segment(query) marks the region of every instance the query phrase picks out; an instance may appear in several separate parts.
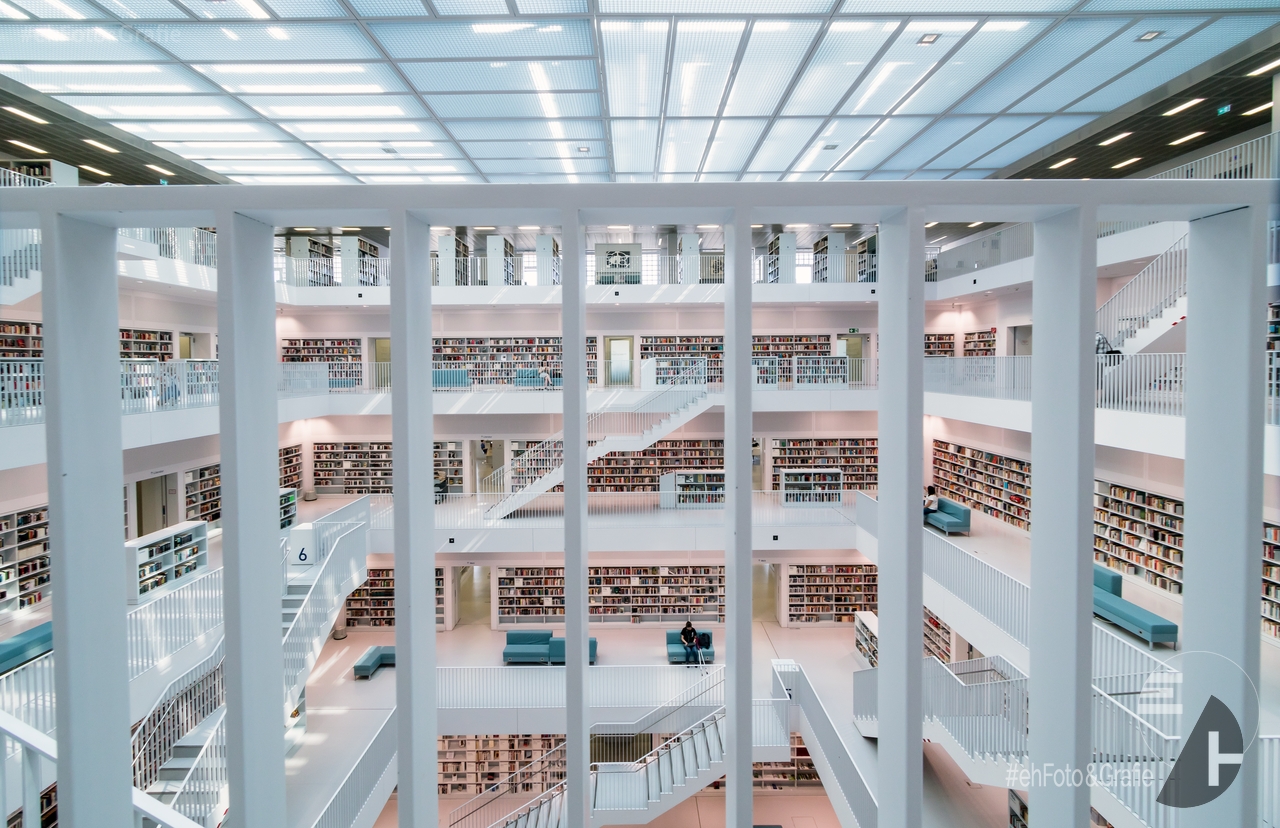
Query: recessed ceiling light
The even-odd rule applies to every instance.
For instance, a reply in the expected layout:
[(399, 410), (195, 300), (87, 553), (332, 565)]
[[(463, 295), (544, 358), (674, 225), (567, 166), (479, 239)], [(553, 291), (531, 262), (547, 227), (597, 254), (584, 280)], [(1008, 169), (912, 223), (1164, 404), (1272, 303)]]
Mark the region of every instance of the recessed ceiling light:
[(40, 154), (47, 154), (47, 151), (15, 139), (9, 139), (9, 143), (13, 144), (26, 150)]
[(935, 226), (940, 222), (934, 221), (933, 222), (929, 222), (925, 224), (925, 228), (927, 229)]
[(1122, 132), (1107, 139), (1099, 143), (1098, 146), (1109, 146), (1133, 134), (1130, 132)]
[(807, 227), (810, 225), (802, 223), (797, 224), (787, 224), (786, 227), (803, 228)]
[(697, 229), (719, 229), (719, 225), (715, 224), (701, 224), (697, 225)]
[(89, 144), (106, 152), (114, 154), (118, 154), (120, 150), (92, 139), (83, 139), (85, 143)]
[(944, 236), (938, 237), (932, 240), (931, 243), (937, 243), (949, 237), (945, 235)]
[(585, 153), (590, 151), (590, 148), (586, 146), (579, 146), (577, 149), (578, 152)]
[(88, 165), (80, 164), (80, 168), (104, 177), (111, 177), (110, 173)]
[(1117, 164), (1112, 166), (1112, 169), (1119, 169), (1130, 165), (1140, 160), (1140, 157), (1133, 157)]
[(843, 224), (832, 224), (831, 227), (837, 229), (848, 228), (852, 227), (852, 224), (841, 223)]
[(358, 227), (341, 227), (340, 229), (343, 231), (349, 231), (354, 232), (362, 229)]
[(539, 230), (542, 228), (539, 226), (519, 226), (518, 229), (523, 230)]
[(971, 223), (967, 226), (970, 228), (975, 228), (983, 224), (985, 222), (979, 221)]
[(152, 164), (146, 164), (148, 168), (165, 175), (176, 175), (176, 173), (159, 166)]
[(1077, 160), (1075, 157), (1068, 157), (1050, 165), (1049, 169), (1058, 169), (1067, 165)]
[(293, 228), (295, 232), (312, 232), (316, 231), (316, 228), (312, 227), (297, 227)]
[(49, 122), (37, 116), (12, 106), (5, 106), (3, 109), (15, 115), (38, 124), (47, 125)]
[(1165, 32), (1162, 31), (1155, 30), (1146, 32), (1135, 39), (1139, 42), (1149, 42), (1155, 40)]
[(436, 231), (452, 231), (452, 227), (440, 226), (431, 226), (429, 230)]
[(630, 230), (632, 226), (628, 225), (608, 225), (606, 229), (613, 230)]
[(1256, 114), (1272, 108), (1273, 102), (1270, 101), (1241, 113), (1244, 116), (1248, 116)]
[(491, 226), (477, 226), (472, 229), (479, 231), (491, 231), (495, 230), (495, 227)]
[(1196, 98), (1179, 105), (1163, 113), (1163, 116), (1171, 116), (1184, 111), (1206, 100), (1202, 98)]
[(1280, 58), (1260, 67), (1257, 69), (1248, 73), (1249, 77), (1257, 76), (1268, 72), (1280, 66)]
[(759, 224), (754, 224), (750, 226), (754, 229), (758, 229), (763, 227), (763, 225)]
[(921, 36), (918, 41), (918, 45), (930, 45), (936, 42), (940, 38), (940, 34), (936, 33), (926, 33)]
[(1195, 139), (1206, 134), (1204, 131), (1197, 131), (1169, 143), (1170, 146), (1176, 146)]

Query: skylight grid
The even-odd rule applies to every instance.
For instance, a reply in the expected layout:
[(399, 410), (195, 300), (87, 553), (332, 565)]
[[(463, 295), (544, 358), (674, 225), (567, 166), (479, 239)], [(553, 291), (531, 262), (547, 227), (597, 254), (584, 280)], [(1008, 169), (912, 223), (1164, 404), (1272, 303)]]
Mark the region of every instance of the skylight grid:
[(309, 159), (317, 156), (305, 145), (295, 143), (274, 141), (222, 141), (210, 140), (181, 142), (163, 141), (155, 142), (156, 146), (191, 160), (212, 159)]
[[(959, 41), (975, 25), (975, 21), (945, 21), (913, 20), (852, 94), (842, 113), (848, 115), (875, 115), (888, 114), (907, 96), (910, 91)], [(923, 35), (936, 35), (937, 39), (926, 46), (919, 42)]]
[[(463, 149), (475, 160), (497, 158), (513, 159), (528, 158), (559, 158), (563, 152), (564, 142), (542, 141), (495, 141), (469, 141), (463, 143)], [(573, 140), (571, 148), (575, 158), (605, 157), (607, 153), (607, 145), (602, 141), (593, 141)], [(586, 147), (587, 152), (580, 152), (581, 147)]]
[(899, 22), (892, 20), (837, 21), (832, 24), (796, 87), (783, 108), (783, 115), (829, 115), (869, 62), (898, 27)]
[(954, 102), (995, 71), (1048, 26), (1051, 22), (1043, 19), (990, 21), (983, 25), (973, 37), (895, 111), (901, 114), (939, 114), (947, 110)]
[(264, 175), (331, 174), (339, 173), (342, 171), (323, 159), (298, 160), (278, 159), (268, 159), (264, 160), (213, 160), (202, 162), (202, 166), (221, 174)]
[(36, 17), (48, 20), (84, 20), (107, 19), (105, 15), (98, 9), (80, 0), (6, 0), (11, 4), (20, 7), (32, 15)]
[[(486, 176), (490, 182), (495, 183), (604, 183), (610, 180), (608, 175), (602, 174), (575, 174), (571, 176), (566, 174), (555, 175), (549, 174), (527, 174), (523, 175), (508, 174)], [(646, 176), (644, 180), (649, 181), (650, 177)]]
[(620, 173), (638, 173), (651, 174), (654, 169), (658, 131), (658, 120), (614, 120), (610, 123), (613, 141), (613, 153), (615, 170)]
[(593, 53), (589, 24), (581, 19), (565, 19), (550, 23), (510, 20), (490, 22), (420, 22), (370, 23), (369, 28), (394, 58), (508, 58), (589, 56)]
[(968, 168), (957, 171), (949, 177), (949, 180), (979, 180), (988, 178), (998, 170), (992, 169), (986, 169)]
[(550, 14), (565, 14), (586, 13), (588, 9), (586, 0), (517, 0), (517, 10), (523, 15)]
[(887, 118), (878, 126), (856, 147), (851, 155), (838, 166), (839, 170), (869, 170), (874, 168), (890, 155), (906, 144), (917, 132), (930, 122), (931, 118), (920, 116), (908, 116)]
[(362, 159), (337, 161), (337, 165), (348, 172), (360, 174), (428, 174), (432, 175), (455, 174), (472, 174), (476, 172), (475, 168), (464, 159)]
[(736, 173), (742, 169), (768, 123), (765, 118), (744, 120), (721, 120), (715, 132), (705, 164), (703, 168), (704, 172), (729, 172)]
[(182, 8), (168, 0), (101, 0), (101, 5), (109, 12), (122, 19), (127, 20), (140, 18), (153, 19), (171, 18), (180, 19), (188, 19), (188, 14)]
[(313, 142), (307, 145), (315, 152), (331, 159), (351, 159), (402, 160), (406, 159), (432, 161), (442, 159), (463, 158), (462, 153), (453, 143), (445, 141), (398, 140), (387, 141), (376, 140), (333, 140)]
[(186, 23), (138, 26), (141, 33), (163, 44), (166, 50), (185, 61), (225, 61), (246, 62), (263, 60), (267, 55), (273, 61), (314, 61), (318, 58), (328, 61), (353, 60), (375, 60), (381, 57), (354, 23), (290, 23), (275, 21), (268, 23), (232, 23), (216, 27)]
[(473, 61), (418, 63), (403, 62), (398, 65), (418, 90), (425, 92), (483, 92), (593, 90), (597, 88), (597, 75), (595, 62), (590, 60), (564, 60), (560, 61)]
[(597, 93), (549, 93), (507, 93), (463, 95), (427, 95), (428, 103), (440, 118), (545, 118), (549, 120), (580, 117), (597, 117), (601, 114)]
[(362, 17), (426, 16), (428, 12), (422, 0), (349, 0), (354, 10)]
[(668, 119), (665, 124), (665, 129), (661, 139), (659, 171), (665, 173), (696, 172), (702, 160), (714, 121), (710, 119)]
[(661, 114), (663, 85), (665, 71), (669, 25), (665, 20), (639, 21), (608, 20), (601, 23), (601, 45), (608, 86), (610, 114), (616, 117), (656, 117)]
[(753, 171), (787, 170), (794, 158), (805, 148), (823, 120), (816, 118), (788, 119), (776, 119), (767, 137), (751, 162), (749, 169)]
[(604, 140), (603, 124), (598, 120), (526, 121), (477, 121), (459, 120), (448, 123), (450, 132), (460, 141), (475, 140), (492, 140), (496, 135), (511, 140), (564, 140), (591, 139)]
[(163, 61), (169, 59), (162, 52), (140, 38), (119, 36), (120, 27), (57, 23), (21, 23), (13, 22), (0, 26), (0, 58), (11, 63), (21, 63), (29, 61), (53, 61), (69, 63), (80, 61)]
[(281, 127), (306, 141), (331, 140), (386, 140), (391, 139), (436, 141), (448, 138), (435, 122), (405, 120), (399, 121), (355, 119), (350, 121), (329, 121), (281, 122)]
[(92, 116), (105, 119), (165, 120), (252, 120), (257, 118), (256, 114), (232, 98), (224, 96), (195, 96), (177, 97), (145, 95), (134, 96), (126, 95), (57, 95), (56, 98)]
[(985, 119), (979, 116), (961, 116), (943, 118), (920, 134), (886, 161), (883, 166), (888, 169), (914, 170), (923, 166), (933, 157), (966, 134), (980, 126)]
[(307, 95), (243, 96), (241, 101), (266, 117), (272, 119), (381, 119), (392, 118), (430, 119), (430, 115), (413, 95), (386, 94), (382, 95)]
[(1040, 116), (1024, 115), (998, 117), (934, 160), (927, 163), (925, 168), (954, 170), (972, 163), (978, 158), (1022, 132), (1032, 127), (1040, 120)]
[[(1151, 56), (1208, 19), (1184, 16), (1180, 17), (1154, 17), (1142, 19), (1013, 107), (1012, 112), (1036, 112), (1049, 113), (1058, 111), (1085, 93), (1105, 83), (1131, 68), (1138, 62)], [(1143, 41), (1138, 38), (1148, 31), (1162, 31), (1166, 34), (1151, 40)]]
[(1011, 102), (1021, 97), (1058, 71), (1073, 62), (1094, 46), (1128, 24), (1128, 20), (1105, 18), (1070, 19), (1052, 31), (998, 75), (957, 106), (956, 111), (962, 113), (995, 113), (1003, 111)]
[(810, 20), (760, 20), (755, 23), (726, 104), (725, 116), (771, 115), (775, 111), (778, 101), (797, 71), (800, 61), (807, 51), (820, 27), (819, 21)]
[(1198, 11), (1202, 10), (1211, 11), (1253, 10), (1258, 8), (1260, 4), (1254, 0), (1093, 0), (1085, 6), (1085, 11), (1108, 11), (1125, 10), (1146, 11), (1150, 10), (1165, 11), (1177, 11), (1181, 10)]
[[(492, 174), (529, 173), (561, 173), (565, 172), (563, 159), (486, 159), (477, 161), (480, 170), (487, 175)], [(607, 158), (569, 158), (573, 171), (578, 174), (609, 173)]]
[(973, 163), (989, 170), (1002, 168), (1010, 165), (1029, 154), (1088, 124), (1095, 116), (1054, 116), (985, 156), (978, 159)]
[(344, 18), (348, 16), (342, 5), (334, 0), (264, 0), (271, 9), (281, 18)]
[(261, 175), (257, 176), (245, 175), (233, 175), (229, 177), (238, 183), (245, 184), (286, 184), (293, 185), (298, 184), (317, 185), (350, 184), (357, 183), (355, 179), (348, 176), (302, 175)]
[(198, 64), (192, 67), (204, 78), (229, 92), (245, 95), (328, 95), (397, 93), (409, 91), (389, 65), (374, 63), (229, 63), (225, 64)]
[(745, 25), (744, 21), (686, 21), (678, 22), (672, 61), (667, 113), (669, 117), (713, 116), (717, 114)]
[(819, 14), (828, 12), (832, 6), (830, 0), (599, 0), (600, 13), (634, 14), (638, 13), (651, 14)]
[(440, 15), (506, 15), (510, 13), (505, 0), (433, 0), (433, 4)]
[(1256, 15), (1222, 18), (1139, 67), (1126, 74), (1083, 101), (1070, 107), (1069, 112), (1108, 112), (1170, 80), (1251, 37), (1279, 23), (1280, 15)]
[[(1076, 5), (1076, 0), (985, 0), (976, 8), (984, 13), (1000, 14), (1005, 13), (1018, 14), (1068, 11)], [(911, 7), (913, 14), (974, 14), (976, 4), (969, 0), (916, 0)], [(901, 12), (902, 4), (896, 0), (845, 0), (840, 13), (847, 14), (876, 14), (888, 12)]]
[(207, 140), (288, 141), (290, 136), (273, 126), (259, 122), (239, 121), (172, 122), (168, 121), (112, 121), (113, 125), (147, 140)]
[(53, 95), (68, 94), (173, 94), (217, 92), (217, 87), (209, 83), (198, 74), (180, 66), (141, 64), (0, 64), (0, 73), (40, 92)]
[(829, 170), (839, 159), (877, 124), (879, 119), (872, 117), (864, 118), (844, 118), (832, 120), (817, 137), (812, 140), (809, 147), (793, 166), (793, 170), (802, 172)]

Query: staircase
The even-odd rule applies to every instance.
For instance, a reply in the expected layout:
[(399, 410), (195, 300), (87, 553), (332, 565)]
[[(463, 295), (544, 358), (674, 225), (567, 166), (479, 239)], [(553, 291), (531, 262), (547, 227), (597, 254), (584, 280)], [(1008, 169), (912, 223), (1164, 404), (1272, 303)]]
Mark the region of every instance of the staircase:
[(0, 305), (13, 305), (41, 291), (41, 248), (38, 230), (0, 230)]
[(1108, 342), (1112, 348), (1126, 355), (1152, 350), (1158, 340), (1186, 317), (1187, 301), (1187, 236), (1183, 236), (1129, 281), (1096, 312), (1096, 329)]
[[(687, 368), (635, 404), (624, 409), (610, 409), (589, 414), (587, 422), (587, 461), (591, 462), (611, 452), (643, 450), (705, 412), (711, 405), (707, 387), (705, 359)], [(563, 431), (531, 448), (507, 465), (496, 470), (481, 481), (478, 488), (481, 502), (487, 504), (485, 519), (500, 519), (511, 515), (564, 481), (564, 435)]]

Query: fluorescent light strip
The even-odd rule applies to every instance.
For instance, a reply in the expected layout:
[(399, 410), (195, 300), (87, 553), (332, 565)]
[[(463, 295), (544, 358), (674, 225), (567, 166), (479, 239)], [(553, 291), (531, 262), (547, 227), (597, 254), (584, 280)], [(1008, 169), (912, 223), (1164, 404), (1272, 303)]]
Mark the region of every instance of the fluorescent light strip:
[(89, 144), (106, 152), (114, 154), (118, 154), (119, 150), (110, 146), (92, 139), (83, 139), (85, 143)]
[(929, 222), (924, 225), (926, 229), (931, 228), (937, 225), (940, 222), (934, 221), (933, 222)]
[(831, 227), (837, 229), (841, 229), (848, 228), (852, 227), (852, 224), (845, 224), (832, 224)]
[(37, 116), (12, 106), (5, 106), (3, 109), (17, 116), (41, 125), (47, 125), (49, 122)]
[(1139, 157), (1133, 157), (1117, 164), (1112, 166), (1112, 169), (1120, 169), (1128, 166), (1142, 159)]
[(1241, 113), (1243, 116), (1247, 116), (1254, 115), (1272, 108), (1273, 106), (1273, 102), (1268, 102)]
[(1280, 68), (1280, 59), (1277, 59), (1251, 72), (1249, 72), (1247, 76), (1252, 77), (1263, 74), (1275, 69)]
[(1182, 112), (1206, 100), (1202, 98), (1196, 98), (1179, 105), (1168, 111), (1161, 114), (1164, 116), (1171, 116)]
[(158, 172), (162, 174), (172, 176), (177, 174), (160, 166), (152, 164), (147, 164), (146, 167), (154, 171)]
[(91, 166), (90, 165), (80, 164), (80, 168), (104, 177), (111, 177), (111, 174), (107, 172)]
[(1131, 132), (1122, 132), (1106, 140), (1099, 143), (1098, 146), (1109, 146), (1131, 135)]
[(1169, 143), (1169, 146), (1177, 146), (1200, 137), (1206, 134), (1204, 131), (1197, 131)]
[(1050, 165), (1049, 169), (1058, 169), (1067, 165), (1077, 160), (1075, 157), (1069, 157), (1055, 163), (1055, 164)]
[(983, 224), (985, 222), (980, 221), (976, 222), (975, 222), (968, 225), (969, 228), (975, 228)]
[(47, 154), (47, 151), (15, 139), (9, 139), (8, 142), (26, 150), (40, 154)]
[(542, 228), (539, 226), (518, 226), (518, 230), (539, 230)]
[(696, 226), (698, 230), (699, 229), (719, 229), (719, 225), (715, 224), (707, 224), (705, 225), (701, 224)]

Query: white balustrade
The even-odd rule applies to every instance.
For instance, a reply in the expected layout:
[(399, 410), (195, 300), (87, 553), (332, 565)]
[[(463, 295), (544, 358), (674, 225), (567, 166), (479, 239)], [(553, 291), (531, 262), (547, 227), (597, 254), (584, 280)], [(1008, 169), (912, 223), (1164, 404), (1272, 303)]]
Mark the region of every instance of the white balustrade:
[(398, 735), (396, 710), (392, 710), (377, 731), (372, 741), (348, 774), (333, 793), (311, 828), (350, 828), (367, 806), (376, 806), (380, 811), (382, 803), (372, 803), (370, 799), (387, 774), (394, 774), (397, 766)]
[(54, 681), (55, 671), (54, 654), (50, 651), (0, 676), (0, 710), (14, 717), (45, 735), (54, 736), (56, 729), (56, 698)]
[(216, 714), (217, 720), (209, 737), (181, 781), (169, 806), (185, 817), (201, 825), (208, 825), (208, 818), (224, 805), (228, 784), (225, 715), (225, 706)]
[(212, 268), (217, 267), (216, 234), (201, 228), (122, 228), (119, 232), (120, 236), (145, 242), (156, 246), (161, 257)]
[(988, 357), (926, 357), (924, 362), (923, 387), (926, 392), (953, 394), (998, 399), (1031, 401), (1031, 356), (993, 356)]
[(952, 278), (969, 274), (998, 265), (1033, 256), (1033, 224), (1025, 223), (1010, 226), (968, 242), (940, 251), (936, 258), (936, 281), (940, 282)]
[(223, 571), (221, 567), (195, 577), (181, 586), (129, 611), (127, 622), (130, 681), (222, 624)]
[[(40, 231), (36, 229), (2, 229), (0, 233), (0, 285), (10, 287), (22, 280), (28, 280), (33, 272), (42, 272), (41, 257)], [(8, 171), (0, 167), (0, 175)]]
[(0, 427), (14, 425), (26, 425), (44, 422), (44, 363), (42, 359), (0, 359)]
[[(1096, 407), (1101, 409), (1170, 416), (1183, 416), (1185, 353), (1143, 353), (1129, 356), (1117, 355), (1097, 355)], [(1273, 405), (1272, 397), (1268, 397), (1269, 407)]]
[(1276, 153), (1280, 146), (1280, 133), (1274, 132), (1147, 177), (1153, 179), (1274, 179), (1280, 171), (1277, 167)]
[(0, 167), (0, 187), (31, 187), (52, 186), (53, 182), (49, 180), (27, 175), (6, 167)]
[(1183, 236), (1167, 250), (1153, 260), (1121, 288), (1097, 310), (1095, 327), (1111, 349), (1120, 349), (1125, 342), (1187, 295), (1187, 236)]
[(199, 663), (171, 682), (148, 713), (135, 728), (131, 738), (133, 762), (133, 785), (144, 791), (156, 780), (160, 767), (171, 758), (174, 744), (225, 703), (225, 689), (223, 668), (224, 642), (220, 640), (213, 652)]
[(217, 406), (219, 398), (218, 362), (214, 360), (179, 360), (163, 362), (151, 359), (121, 359), (121, 385), (122, 413), (127, 415), (160, 411)]

